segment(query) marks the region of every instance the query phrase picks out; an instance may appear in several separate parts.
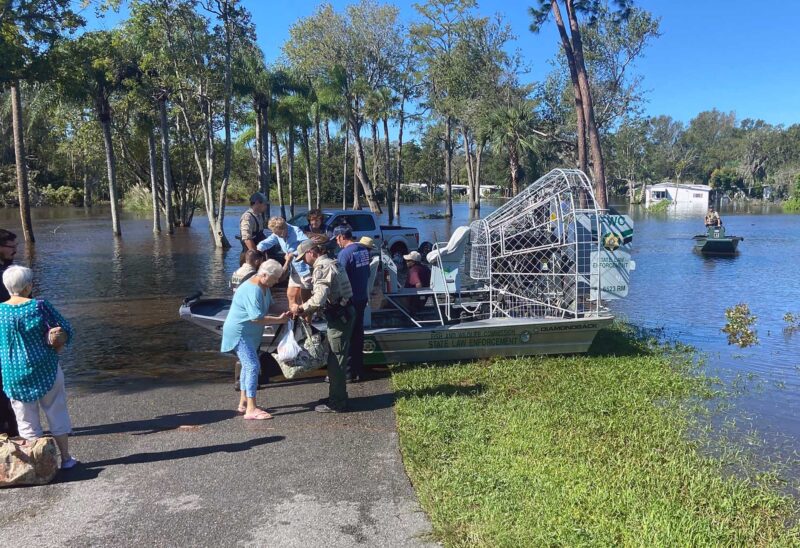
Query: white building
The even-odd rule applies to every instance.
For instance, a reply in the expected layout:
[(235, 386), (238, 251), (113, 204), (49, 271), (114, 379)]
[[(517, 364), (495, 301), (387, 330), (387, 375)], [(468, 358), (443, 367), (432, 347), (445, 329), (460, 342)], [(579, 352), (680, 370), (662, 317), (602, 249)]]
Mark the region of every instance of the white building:
[(664, 200), (669, 200), (674, 205), (682, 207), (689, 206), (706, 208), (709, 203), (709, 194), (712, 188), (707, 185), (665, 182), (646, 186), (645, 199), (645, 205), (649, 207)]

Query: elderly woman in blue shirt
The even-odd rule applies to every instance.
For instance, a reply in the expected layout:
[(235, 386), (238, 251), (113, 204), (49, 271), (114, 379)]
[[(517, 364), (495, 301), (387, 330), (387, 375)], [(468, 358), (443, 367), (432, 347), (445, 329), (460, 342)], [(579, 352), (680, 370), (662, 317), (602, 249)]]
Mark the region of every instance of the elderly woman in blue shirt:
[(310, 267), (306, 264), (293, 261), (296, 255), (297, 248), (300, 243), (308, 238), (299, 227), (289, 224), (281, 217), (271, 217), (267, 226), (272, 233), (257, 245), (257, 250), (265, 252), (278, 244), (285, 255), (285, 260), (283, 268), (284, 274), (289, 270), (289, 278), (287, 290), (287, 297), (290, 306), (294, 304), (302, 304), (309, 296), (312, 288)]
[(260, 364), (258, 357), (258, 351), (263, 334), (265, 325), (286, 323), (289, 318), (289, 312), (285, 312), (279, 316), (267, 316), (272, 299), (269, 288), (280, 280), (283, 270), (278, 262), (270, 259), (260, 265), (257, 273), (241, 284), (236, 290), (227, 316), (223, 326), (221, 352), (235, 351), (241, 363), (239, 412), (244, 414), (244, 418), (250, 420), (263, 420), (273, 418), (270, 414), (256, 405), (256, 394)]
[(57, 351), (72, 340), (72, 330), (69, 324), (48, 301), (31, 299), (33, 273), (30, 269), (20, 266), (11, 266), (3, 272), (2, 280), (11, 297), (0, 305), (0, 364), (2, 368), (3, 390), (10, 399), (17, 421), (20, 436), (29, 441), (35, 440), (43, 435), (40, 419), (40, 408), (45, 414), (51, 432), (59, 448), (61, 456), (61, 469), (72, 468), (78, 462), (69, 454), (68, 435), (72, 429), (67, 407), (63, 372), (59, 364)]

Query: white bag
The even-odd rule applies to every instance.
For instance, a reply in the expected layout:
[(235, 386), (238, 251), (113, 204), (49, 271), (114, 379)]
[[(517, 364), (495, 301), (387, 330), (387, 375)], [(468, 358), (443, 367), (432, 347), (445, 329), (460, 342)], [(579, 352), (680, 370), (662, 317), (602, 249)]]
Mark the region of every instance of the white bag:
[(277, 349), (277, 357), (279, 362), (289, 363), (296, 359), (301, 352), (301, 348), (297, 342), (294, 335), (294, 320), (289, 320), (285, 327), (285, 331), (278, 344)]
[(283, 374), (288, 379), (293, 379), (307, 372), (322, 368), (326, 365), (329, 351), (329, 347), (327, 341), (323, 339), (319, 333), (314, 333), (309, 325), (300, 319), (299, 324), (302, 332), (294, 337), (296, 342), (299, 338), (302, 342), (302, 347), (298, 355), (290, 362), (282, 361), (276, 352), (274, 355)]

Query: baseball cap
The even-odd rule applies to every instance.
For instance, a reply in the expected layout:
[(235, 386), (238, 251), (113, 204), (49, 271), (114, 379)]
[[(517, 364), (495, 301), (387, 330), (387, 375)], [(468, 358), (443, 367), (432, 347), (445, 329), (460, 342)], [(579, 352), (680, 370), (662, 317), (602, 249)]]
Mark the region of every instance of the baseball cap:
[(417, 262), (422, 262), (422, 258), (420, 253), (416, 251), (412, 251), (408, 254), (403, 256), (404, 261), (405, 260), (409, 260)]
[(318, 247), (318, 243), (311, 239), (308, 239), (301, 242), (297, 247), (296, 251), (296, 255), (295, 261), (300, 262), (306, 253), (314, 248)]
[(263, 193), (259, 192), (256, 192), (251, 195), (250, 200), (250, 204), (261, 203), (266, 203), (267, 201), (266, 197)]

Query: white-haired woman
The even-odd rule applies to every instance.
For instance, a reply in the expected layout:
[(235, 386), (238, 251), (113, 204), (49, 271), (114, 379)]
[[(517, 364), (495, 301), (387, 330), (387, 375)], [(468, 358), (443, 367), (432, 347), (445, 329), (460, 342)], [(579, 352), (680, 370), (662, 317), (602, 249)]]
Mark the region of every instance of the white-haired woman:
[(256, 274), (243, 283), (236, 289), (227, 317), (223, 326), (222, 352), (235, 351), (241, 363), (239, 412), (244, 414), (244, 419), (259, 420), (271, 419), (272, 415), (256, 406), (256, 393), (259, 371), (258, 349), (260, 345), (265, 325), (286, 323), (289, 318), (289, 311), (285, 312), (279, 316), (267, 316), (272, 299), (269, 289), (280, 280), (283, 270), (282, 266), (276, 261), (270, 259), (261, 264)]
[(0, 364), (2, 368), (3, 390), (10, 399), (16, 417), (20, 435), (27, 440), (35, 440), (43, 435), (40, 419), (40, 408), (44, 412), (51, 432), (60, 450), (62, 469), (73, 468), (77, 462), (68, 451), (68, 435), (72, 429), (67, 407), (63, 372), (59, 364), (57, 351), (72, 340), (72, 330), (69, 324), (48, 301), (30, 299), (33, 281), (33, 272), (28, 268), (20, 266), (9, 266), (3, 274), (2, 280), (11, 297), (0, 305)]

